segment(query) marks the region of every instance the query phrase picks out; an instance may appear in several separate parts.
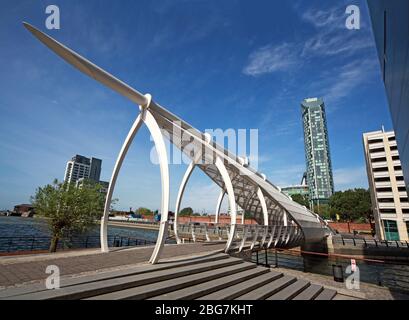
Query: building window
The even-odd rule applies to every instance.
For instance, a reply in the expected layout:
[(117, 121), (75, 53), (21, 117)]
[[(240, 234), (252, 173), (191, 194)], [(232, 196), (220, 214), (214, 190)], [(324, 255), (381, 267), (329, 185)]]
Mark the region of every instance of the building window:
[(373, 159), (371, 161), (372, 163), (381, 162), (386, 162), (387, 161), (386, 157), (381, 157), (383, 158), (379, 158)]
[(394, 209), (380, 209), (380, 213), (383, 214), (396, 214), (396, 210)]
[(409, 238), (409, 221), (406, 221), (406, 225), (408, 236)]
[(382, 146), (382, 148), (372, 149), (371, 148), (370, 153), (376, 153), (385, 152), (385, 150)]
[(384, 177), (380, 178), (376, 178), (374, 179), (376, 183), (377, 182), (390, 182), (390, 178), (388, 177)]
[(389, 241), (398, 241), (400, 240), (397, 226), (397, 222), (392, 220), (383, 220), (385, 235), (385, 239)]

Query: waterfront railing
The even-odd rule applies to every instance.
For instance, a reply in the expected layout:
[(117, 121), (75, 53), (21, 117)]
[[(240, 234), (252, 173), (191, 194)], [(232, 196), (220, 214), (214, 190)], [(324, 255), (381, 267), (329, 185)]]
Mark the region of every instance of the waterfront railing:
[[(52, 237), (24, 236), (22, 237), (0, 237), (0, 254), (39, 251), (46, 251), (49, 249)], [(100, 236), (70, 236), (68, 237), (63, 237), (58, 244), (57, 251), (66, 250), (92, 248), (96, 248), (100, 247)], [(153, 240), (141, 239), (134, 237), (118, 235), (108, 236), (108, 242), (110, 247), (128, 247), (154, 245), (156, 242)], [(168, 238), (167, 243), (174, 243), (175, 241)]]

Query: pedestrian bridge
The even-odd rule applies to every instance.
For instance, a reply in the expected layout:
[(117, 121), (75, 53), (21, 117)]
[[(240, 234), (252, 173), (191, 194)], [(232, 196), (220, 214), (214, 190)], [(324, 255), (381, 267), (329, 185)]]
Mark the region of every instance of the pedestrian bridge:
[[(229, 252), (232, 248), (242, 248), (249, 241), (253, 247), (257, 243), (267, 247), (296, 247), (305, 242), (320, 241), (332, 231), (320, 217), (294, 201), (268, 180), (265, 175), (252, 169), (247, 158), (235, 155), (216, 143), (209, 135), (201, 132), (154, 101), (150, 94), (144, 95), (52, 38), (25, 22), (25, 27), (38, 39), (59, 56), (82, 72), (127, 98), (139, 106), (140, 111), (132, 126), (119, 154), (111, 178), (103, 217), (101, 221), (101, 249), (104, 253), (109, 251), (107, 237), (108, 216), (115, 185), (123, 162), (136, 135), (143, 124), (147, 126), (154, 140), (159, 160), (162, 186), (161, 212), (161, 222), (156, 245), (149, 262), (154, 264), (159, 261), (167, 236), (169, 225), (168, 215), (170, 186), (169, 179), (168, 157), (164, 140), (165, 136), (191, 160), (180, 185), (176, 203), (174, 227), (175, 237), (178, 243), (182, 242), (183, 233), (191, 234), (194, 238), (203, 237), (208, 241), (217, 240), (225, 241), (225, 252)], [(178, 223), (178, 215), (182, 198), (190, 177), (195, 168), (201, 170), (216, 184), (220, 187), (220, 196), (215, 202), (216, 220), (214, 225), (206, 225), (198, 229), (192, 225), (182, 225)], [(218, 225), (221, 204), (227, 195), (230, 209), (231, 225)], [(258, 225), (252, 227), (237, 223), (237, 210), (239, 206), (257, 221)]]

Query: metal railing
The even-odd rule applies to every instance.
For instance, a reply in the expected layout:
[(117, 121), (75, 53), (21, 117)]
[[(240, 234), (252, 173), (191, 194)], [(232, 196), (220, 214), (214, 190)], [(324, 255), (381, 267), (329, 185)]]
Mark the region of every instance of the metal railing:
[[(250, 246), (252, 249), (257, 247), (274, 248), (289, 248), (298, 246), (303, 239), (303, 234), (301, 230), (298, 226), (292, 226), (274, 225), (270, 226), (258, 225), (249, 225), (235, 224), (234, 233), (231, 249), (237, 249), (241, 252), (245, 246)], [(231, 230), (231, 225), (229, 224), (201, 223), (190, 223), (186, 224), (178, 224), (177, 227), (180, 238), (191, 238), (194, 242), (199, 241), (205, 241), (209, 242), (214, 241), (227, 241), (229, 238)]]
[[(0, 237), (0, 253), (28, 252), (37, 251), (45, 251), (49, 250), (52, 237), (33, 236), (29, 237), (25, 236), (23, 237)], [(100, 247), (100, 236), (71, 236), (69, 237), (65, 237), (59, 240), (57, 250), (85, 249), (86, 248), (96, 248)], [(154, 245), (156, 242), (152, 240), (141, 239), (134, 237), (118, 235), (108, 236), (108, 242), (110, 247), (124, 247), (141, 246)], [(173, 243), (175, 242), (168, 238), (167, 243)]]
[(334, 236), (332, 240), (334, 244), (341, 244), (344, 246), (348, 246), (348, 245), (356, 247), (359, 246), (366, 248), (372, 247), (375, 248), (404, 248), (409, 249), (409, 241), (382, 241), (374, 239), (369, 239), (353, 237), (347, 237), (340, 235), (336, 235), (338, 236)]
[(333, 266), (335, 265), (341, 268), (345, 278), (350, 274), (346, 273), (347, 267), (351, 265), (351, 259), (355, 260), (360, 272), (360, 281), (364, 283), (369, 283), (406, 293), (409, 293), (409, 263), (399, 263), (391, 261), (377, 260), (337, 254), (328, 254), (316, 252), (310, 252), (295, 250), (271, 249), (258, 249), (253, 251), (251, 258), (253, 263), (271, 268), (282, 268), (329, 276), (333, 276)]

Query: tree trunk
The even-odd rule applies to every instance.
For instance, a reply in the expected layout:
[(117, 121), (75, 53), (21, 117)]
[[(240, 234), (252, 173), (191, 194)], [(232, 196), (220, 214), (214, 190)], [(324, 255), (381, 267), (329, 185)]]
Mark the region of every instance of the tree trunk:
[(51, 240), (51, 242), (49, 250), (50, 253), (55, 253), (57, 250), (58, 243), (59, 241), (59, 237), (54, 235)]

